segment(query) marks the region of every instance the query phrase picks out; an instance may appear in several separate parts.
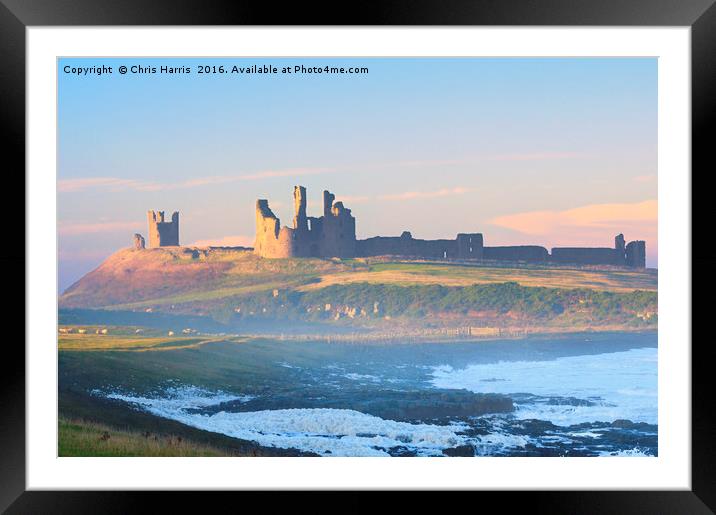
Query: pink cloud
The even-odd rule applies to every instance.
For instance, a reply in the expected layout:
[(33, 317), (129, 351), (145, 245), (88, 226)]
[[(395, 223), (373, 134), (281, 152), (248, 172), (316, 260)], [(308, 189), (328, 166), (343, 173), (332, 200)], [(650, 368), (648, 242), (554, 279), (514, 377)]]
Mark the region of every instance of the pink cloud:
[(642, 175), (634, 177), (633, 181), (638, 182), (647, 183), (652, 182), (656, 182), (657, 178), (658, 177), (654, 174), (649, 174), (651, 175)]
[(455, 187), (453, 188), (444, 188), (439, 190), (423, 192), (417, 191), (411, 191), (393, 194), (388, 194), (378, 197), (383, 200), (406, 200), (430, 198), (443, 197), (447, 196), (462, 195), (472, 190), (470, 188), (460, 187)]
[(125, 179), (110, 177), (93, 177), (95, 178), (64, 179), (58, 181), (58, 192), (74, 192), (94, 189), (98, 189), (110, 191), (123, 191), (128, 189), (141, 190), (147, 190), (161, 186), (156, 183), (131, 179)]
[[(336, 197), (335, 202), (344, 202), (345, 207), (349, 208), (355, 204), (359, 204), (369, 202), (373, 200), (373, 198), (369, 196), (352, 196), (349, 195), (345, 196)], [(323, 205), (323, 199), (319, 200), (310, 200), (306, 203), (308, 207), (314, 209), (322, 209)], [(277, 207), (281, 207), (276, 203), (271, 202), (271, 208)]]
[(209, 185), (223, 184), (244, 181), (260, 180), (265, 178), (302, 176), (329, 173), (335, 170), (330, 168), (293, 168), (281, 170), (266, 170), (244, 175), (211, 176), (172, 183), (162, 183), (151, 181), (145, 181), (133, 179), (125, 179), (109, 177), (105, 178), (101, 177), (74, 179), (64, 179), (58, 181), (58, 191), (63, 193), (93, 190), (101, 190), (114, 192), (130, 190), (141, 191), (157, 191), (194, 188)]
[(378, 166), (416, 167), (431, 166), (449, 166), (466, 164), (476, 161), (473, 157), (472, 159), (460, 159), (438, 160), (425, 160), (403, 161), (395, 163), (390, 163), (379, 165)]
[(358, 169), (363, 170), (389, 168), (402, 168), (461, 165), (481, 162), (486, 160), (499, 161), (527, 161), (584, 158), (585, 154), (570, 152), (539, 152), (535, 153), (519, 153), (468, 157), (456, 159), (403, 161), (368, 164), (357, 166), (327, 167), (302, 167), (274, 170), (263, 170), (242, 175), (227, 175), (203, 177), (177, 182), (165, 183), (135, 179), (125, 179), (113, 177), (97, 177), (73, 179), (62, 179), (58, 181), (58, 191), (62, 193), (92, 190), (108, 191), (112, 192), (129, 190), (140, 191), (157, 191), (194, 188), (203, 186), (280, 177), (296, 177), (330, 173)]
[(123, 221), (121, 222), (106, 222), (84, 223), (58, 223), (58, 233), (63, 236), (99, 233), (120, 232), (129, 231), (141, 228), (145, 226), (140, 222), (129, 222)]
[(237, 246), (249, 247), (253, 246), (253, 236), (237, 235), (231, 235), (229, 236), (224, 236), (219, 238), (211, 239), (198, 240), (188, 245), (188, 246), (199, 247), (207, 247), (211, 246), (220, 247), (239, 247)]
[(254, 180), (266, 178), (277, 177), (302, 176), (330, 173), (336, 170), (332, 168), (292, 168), (294, 169), (278, 170), (267, 170), (248, 175), (240, 176), (239, 180)]
[[(358, 195), (354, 196), (347, 195), (345, 196), (336, 197), (335, 202), (343, 202), (348, 208), (352, 204), (357, 204), (362, 203), (369, 202), (373, 199), (369, 196), (362, 196)], [(320, 205), (322, 206), (322, 200)]]
[[(417, 199), (433, 198), (460, 195), (474, 190), (470, 188), (458, 187), (452, 188), (444, 188), (439, 190), (422, 192), (420, 191), (411, 191), (381, 195), (376, 197), (362, 195), (352, 196), (344, 196), (336, 197), (336, 202), (343, 202), (348, 209), (353, 205), (384, 200), (391, 201), (403, 201)], [(322, 201), (315, 200), (308, 202), (308, 206), (314, 208), (320, 208), (322, 205)]]
[(658, 208), (657, 201), (653, 199), (634, 203), (592, 204), (566, 210), (549, 210), (518, 213), (496, 217), (489, 221), (492, 224), (527, 235), (538, 236), (554, 245), (587, 245), (610, 246), (614, 236), (622, 231), (628, 239), (645, 239), (648, 244), (655, 245), (657, 238), (657, 224)]
[(588, 154), (575, 152), (534, 152), (532, 153), (519, 153), (469, 156), (456, 159), (413, 160), (393, 162), (377, 163), (370, 165), (364, 165), (365, 168), (406, 167), (452, 166), (480, 163), (486, 160), (491, 161), (530, 161), (545, 160), (574, 159), (588, 157)]
[(571, 152), (543, 152), (541, 153), (526, 153), (504, 154), (490, 156), (486, 159), (498, 161), (528, 161), (547, 160), (568, 159), (581, 158), (586, 157), (587, 154)]

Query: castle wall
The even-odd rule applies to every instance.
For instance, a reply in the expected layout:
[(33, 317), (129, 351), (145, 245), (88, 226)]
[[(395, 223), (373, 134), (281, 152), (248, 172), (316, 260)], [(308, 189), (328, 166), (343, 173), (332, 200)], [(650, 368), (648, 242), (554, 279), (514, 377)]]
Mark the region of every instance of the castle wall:
[(455, 259), (457, 256), (457, 240), (451, 240), (442, 239), (434, 240), (418, 240), (413, 240), (412, 250), (413, 249), (412, 255), (422, 257), (433, 259)]
[(637, 240), (629, 243), (626, 247), (626, 265), (631, 267), (640, 268), (646, 268), (646, 258), (645, 241)]
[(440, 239), (434, 240), (414, 239), (409, 231), (404, 231), (400, 237), (375, 237), (356, 241), (356, 255), (362, 257), (389, 255), (394, 255), (432, 259), (483, 259), (483, 237), (481, 233), (459, 234), (455, 240)]
[(149, 248), (168, 246), (179, 246), (179, 212), (172, 213), (171, 221), (165, 221), (165, 215), (163, 211), (156, 212), (152, 210), (147, 212), (148, 224), (148, 228)]
[(586, 264), (593, 265), (609, 265), (624, 266), (624, 252), (618, 249), (604, 248), (553, 248), (551, 252), (550, 261), (558, 263)]
[(546, 248), (538, 246), (525, 245), (527, 246), (506, 246), (484, 247), (483, 252), (483, 259), (489, 260), (508, 261), (544, 262), (548, 260), (549, 254)]
[[(645, 267), (645, 241), (634, 241), (626, 245), (623, 234), (616, 235), (613, 248), (553, 248), (551, 254), (545, 247), (533, 245), (485, 247), (482, 233), (461, 233), (453, 240), (442, 239), (432, 240), (415, 239), (407, 230), (398, 237), (375, 237), (357, 241), (355, 219), (342, 202), (335, 202), (335, 196), (327, 190), (323, 192), (323, 217), (308, 217), (306, 211), (307, 202), (306, 189), (298, 185), (294, 189), (294, 209), (293, 228), (281, 227), (279, 219), (274, 215), (265, 199), (258, 200), (256, 206), (256, 239), (253, 251), (262, 257), (275, 258), (302, 257), (338, 257), (342, 258), (392, 255), (430, 259), (463, 259), (530, 262), (539, 263), (549, 262), (591, 265), (607, 265)], [(172, 237), (159, 235), (161, 241), (171, 241)], [(162, 224), (157, 223), (157, 230), (161, 232)], [(153, 236), (150, 229), (150, 246)]]
[(414, 239), (410, 232), (405, 231), (400, 237), (376, 237), (356, 241), (356, 255), (362, 257), (392, 255), (433, 259), (454, 258), (458, 257), (458, 247), (457, 240), (432, 240)]
[(356, 241), (356, 250), (357, 256), (362, 257), (385, 255), (409, 255), (410, 250), (401, 237), (383, 237), (380, 236)]
[[(638, 266), (629, 263), (628, 255), (630, 251), (635, 256), (638, 252), (635, 244), (639, 242), (631, 242), (626, 246), (623, 234), (618, 234), (614, 240), (614, 248), (553, 248), (551, 254), (550, 261), (560, 263), (584, 264), (593, 265), (634, 266)], [(645, 260), (642, 266), (645, 267)]]
[(457, 245), (457, 257), (461, 259), (483, 259), (484, 253), (484, 248), (483, 235), (480, 233), (462, 233), (457, 235), (456, 241)]

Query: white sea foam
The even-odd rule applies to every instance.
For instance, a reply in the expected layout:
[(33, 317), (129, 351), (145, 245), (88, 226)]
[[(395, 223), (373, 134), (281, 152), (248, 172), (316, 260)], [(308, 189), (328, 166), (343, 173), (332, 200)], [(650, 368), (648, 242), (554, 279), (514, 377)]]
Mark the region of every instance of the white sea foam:
[(348, 373), (343, 375), (345, 378), (357, 381), (361, 381), (380, 382), (381, 378), (377, 376), (373, 375), (365, 374), (352, 373)]
[(616, 451), (602, 451), (598, 454), (601, 456), (609, 456), (632, 457), (654, 457), (654, 455), (643, 449), (636, 447), (635, 448)]
[(590, 431), (584, 431), (582, 432), (569, 432), (565, 434), (575, 437), (588, 438), (601, 438), (603, 435), (603, 433), (598, 433)]
[[(115, 391), (103, 394), (108, 398), (117, 399), (147, 407), (154, 406), (157, 400), (161, 400), (161, 404), (164, 410), (168, 412), (172, 410), (181, 410), (201, 408), (212, 406), (225, 402), (235, 401), (246, 402), (255, 398), (254, 396), (246, 395), (236, 395), (221, 391), (211, 391), (198, 387), (189, 385), (184, 386), (164, 388), (160, 399), (149, 397), (123, 393)], [(102, 394), (97, 390), (92, 392), (96, 394)]]
[(563, 357), (548, 361), (505, 361), (489, 364), (474, 364), (460, 370), (444, 365), (433, 368), (432, 385), (439, 388), (467, 389), (478, 393), (529, 394), (547, 397), (571, 397), (590, 400), (595, 405), (589, 406), (556, 405), (540, 402), (516, 403), (516, 418), (547, 420), (559, 425), (568, 425), (598, 421), (612, 422), (617, 419), (627, 419), (637, 422), (657, 423), (657, 348), (641, 348), (621, 352)]
[(442, 455), (442, 449), (464, 444), (467, 438), (456, 433), (466, 427), (461, 425), (442, 426), (426, 424), (414, 424), (389, 420), (347, 409), (285, 409), (250, 412), (220, 412), (213, 414), (192, 413), (189, 408), (206, 407), (230, 400), (242, 400), (245, 396), (228, 396), (222, 393), (213, 398), (204, 390), (186, 389), (183, 395), (175, 391), (170, 396), (154, 398), (122, 394), (117, 392), (109, 393), (108, 397), (132, 403), (153, 414), (178, 421), (187, 425), (237, 438), (254, 441), (262, 445), (283, 448), (293, 448), (331, 456), (388, 456), (387, 449), (399, 446), (407, 447), (420, 455)]
[(529, 443), (536, 443), (533, 439), (527, 436), (519, 435), (513, 435), (502, 432), (495, 432), (485, 435), (481, 435), (470, 439), (469, 441), (475, 449), (478, 456), (490, 456), (508, 450), (506, 449), (523, 448)]

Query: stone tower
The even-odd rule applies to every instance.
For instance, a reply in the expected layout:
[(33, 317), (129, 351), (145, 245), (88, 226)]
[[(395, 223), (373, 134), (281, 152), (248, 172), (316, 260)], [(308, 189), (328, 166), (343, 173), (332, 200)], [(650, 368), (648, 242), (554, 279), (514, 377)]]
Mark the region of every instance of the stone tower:
[(256, 237), (254, 245), (254, 252), (261, 256), (276, 258), (284, 258), (293, 256), (293, 229), (286, 227), (281, 228), (280, 220), (271, 210), (267, 199), (258, 199), (256, 203)]
[(625, 240), (624, 235), (621, 233), (615, 237), (615, 249), (619, 251), (625, 252)]
[(639, 268), (646, 268), (646, 256), (645, 241), (639, 240), (629, 242), (626, 246), (626, 262), (627, 266)]
[(145, 249), (145, 241), (144, 237), (140, 234), (139, 233), (135, 233), (133, 239), (133, 245), (134, 249), (139, 250)]
[(174, 212), (171, 217), (171, 221), (165, 221), (164, 211), (160, 211), (156, 212), (151, 209), (148, 213), (148, 227), (149, 247), (152, 248), (168, 246), (179, 246), (179, 212)]
[(295, 211), (293, 228), (299, 233), (308, 231), (308, 222), (306, 210), (307, 199), (306, 192), (306, 188), (302, 186), (294, 186), (294, 207)]
[(324, 202), (324, 215), (320, 223), (321, 228), (320, 241), (320, 255), (326, 257), (334, 257), (349, 258), (356, 256), (356, 234), (355, 219), (351, 214), (351, 210), (346, 208), (342, 202), (334, 202), (336, 196), (327, 190), (324, 190), (323, 194)]

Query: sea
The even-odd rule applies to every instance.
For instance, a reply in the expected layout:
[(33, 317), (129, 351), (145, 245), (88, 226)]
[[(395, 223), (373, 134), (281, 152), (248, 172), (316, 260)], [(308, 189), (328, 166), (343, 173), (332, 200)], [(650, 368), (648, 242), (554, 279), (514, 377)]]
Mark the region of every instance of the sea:
[(259, 341), (242, 347), (241, 352), (251, 353), (251, 346), (275, 345), (278, 351), (272, 353), (256, 368), (270, 372), (239, 375), (228, 388), (172, 381), (165, 382), (150, 391), (139, 392), (103, 385), (92, 393), (123, 402), (134, 408), (201, 429), (271, 447), (293, 449), (322, 456), (400, 456), (433, 457), (467, 456), (658, 457), (657, 333), (632, 333), (582, 334), (502, 340), (441, 343), (357, 343), (291, 342), (290, 352), (279, 352), (284, 344)]

